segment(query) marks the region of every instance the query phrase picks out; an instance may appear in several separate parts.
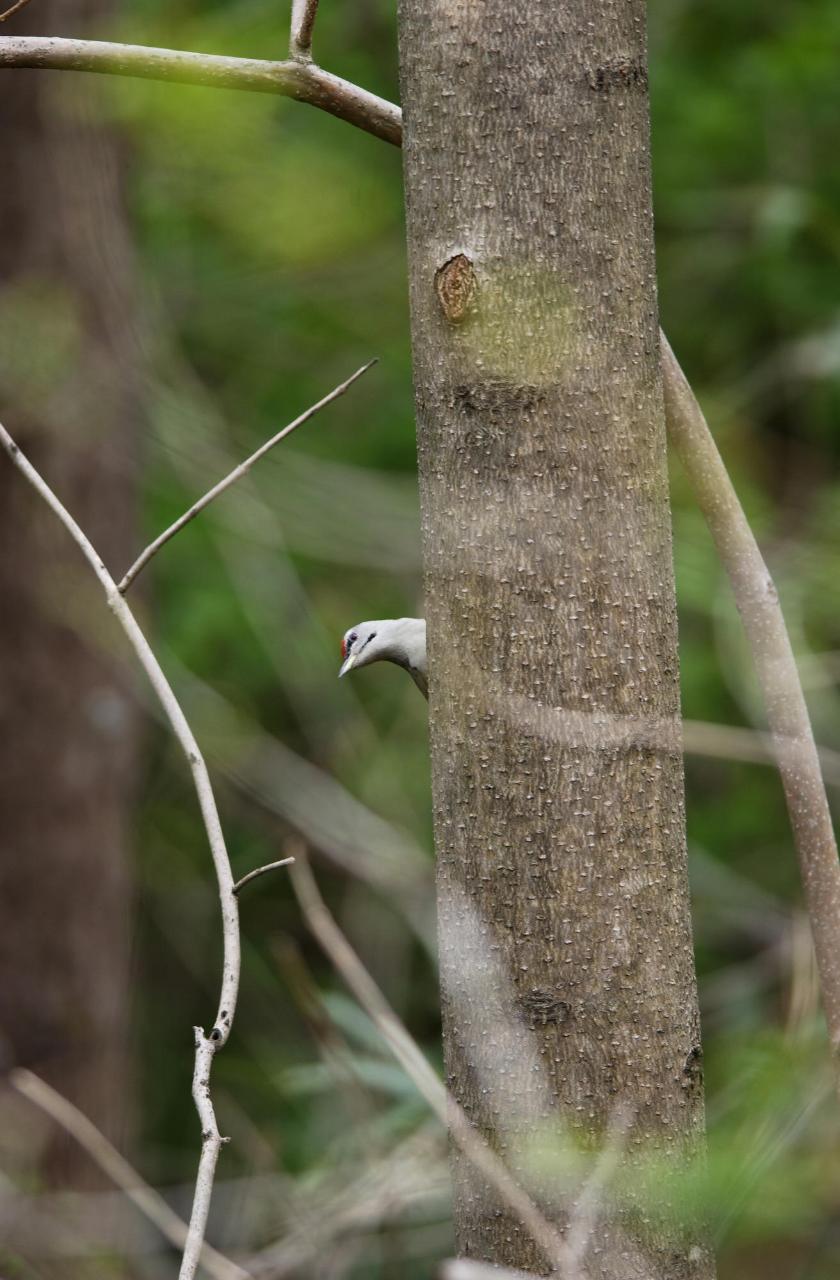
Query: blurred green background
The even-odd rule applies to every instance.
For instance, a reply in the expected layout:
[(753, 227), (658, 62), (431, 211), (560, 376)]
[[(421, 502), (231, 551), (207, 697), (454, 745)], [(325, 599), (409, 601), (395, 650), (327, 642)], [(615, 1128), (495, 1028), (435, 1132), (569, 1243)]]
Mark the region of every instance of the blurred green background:
[[(422, 611), (400, 152), (300, 104), (261, 96), (103, 78), (97, 100), (126, 138), (129, 206), (140, 284), (137, 341), (143, 352), (145, 428), (135, 448), (142, 475), (140, 547), (234, 463), (374, 354), (380, 364), (161, 553), (145, 576), (145, 602), (162, 656), (214, 769), (236, 874), (278, 857), (293, 826), (311, 839), (319, 882), (348, 936), (435, 1063), (439, 1061), (436, 975), (417, 894), (433, 875), (425, 704), (401, 671), (386, 666), (337, 682), (339, 637), (355, 621)], [(827, 0), (651, 1), (650, 32), (654, 179), (661, 321), (703, 404), (779, 585), (821, 744), (839, 751), (840, 622), (837, 550), (840, 527), (840, 78), (840, 8)], [(235, 1034), (214, 1068), (220, 1127), (233, 1138), (224, 1152), (210, 1238), (241, 1255), (278, 1242), (273, 1275), (423, 1276), (452, 1249), (442, 1135), (308, 935), (282, 872), (243, 893), (244, 978)], [(822, 1280), (840, 1266), (840, 1114), (826, 1082), (826, 1048), (782, 788), (770, 766), (731, 759), (733, 738), (719, 733), (709, 754), (686, 756), (688, 821), (708, 1092), (709, 1172), (696, 1191), (714, 1232), (722, 1277)], [(165, 731), (150, 719), (136, 833), (138, 912), (135, 943), (136, 1163), (154, 1184), (174, 1188), (193, 1177), (199, 1137), (189, 1095), (192, 1024), (213, 1017), (219, 969), (218, 899), (188, 777)], [(687, 720), (761, 730), (763, 719), (732, 599), (678, 467), (672, 468), (684, 711)], [(264, 0), (141, 0), (100, 36), (249, 56), (284, 56), (284, 15)], [(320, 64), (397, 101), (395, 7), (383, 0), (323, 1), (314, 42)], [(47, 348), (62, 360), (61, 314), (30, 297)], [(140, 1275), (166, 1275), (172, 1261), (149, 1253), (137, 1262)], [(828, 753), (835, 802), (840, 758)]]

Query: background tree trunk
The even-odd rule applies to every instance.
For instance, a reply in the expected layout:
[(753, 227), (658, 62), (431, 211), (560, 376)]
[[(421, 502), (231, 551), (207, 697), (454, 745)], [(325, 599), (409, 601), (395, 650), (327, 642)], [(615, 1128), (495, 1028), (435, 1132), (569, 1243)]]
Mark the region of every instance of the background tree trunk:
[[(702, 1141), (702, 1075), (686, 871), (676, 625), (658, 340), (649, 173), (645, 8), (642, 0), (566, 0), (559, 6), (538, 1), (401, 0), (400, 39), (413, 337), (431, 673), (431, 731), (446, 1069), (451, 1090), (557, 1222), (574, 1212), (574, 1198), (560, 1202), (558, 1168), (538, 1174), (532, 1144), (564, 1130), (589, 1143), (612, 1121), (630, 1126), (626, 1148), (683, 1163)], [(672, 1224), (668, 1179), (659, 1180), (653, 1205), (636, 1179), (592, 1234), (585, 1261), (591, 1278), (707, 1276), (712, 1266), (706, 1250)], [(462, 1253), (535, 1271), (545, 1264), (521, 1227), (456, 1155), (456, 1225)]]
[[(133, 766), (138, 725), (135, 709), (107, 663), (108, 621), (77, 552), (12, 467), (0, 467), (0, 668), (2, 672), (0, 778), (3, 847), (0, 876), (4, 921), (0, 936), (0, 1059), (4, 1068), (23, 1064), (42, 1074), (112, 1137), (119, 1137), (127, 1102), (126, 1042), (131, 924), (130, 823), (134, 807)], [(133, 459), (138, 399), (132, 331), (131, 273), (114, 140), (88, 109), (97, 87), (87, 80), (35, 71), (0, 77), (0, 117), (4, 122), (3, 181), (0, 187), (0, 405), (4, 421), (115, 570), (128, 564), (135, 544)], [(65, 1187), (83, 1187), (99, 1181), (87, 1156), (34, 1114), (21, 1099), (4, 1095), (2, 1144), (6, 1170)], [(13, 20), (15, 32), (77, 30), (106, 9), (98, 0), (55, 0), (30, 7)]]

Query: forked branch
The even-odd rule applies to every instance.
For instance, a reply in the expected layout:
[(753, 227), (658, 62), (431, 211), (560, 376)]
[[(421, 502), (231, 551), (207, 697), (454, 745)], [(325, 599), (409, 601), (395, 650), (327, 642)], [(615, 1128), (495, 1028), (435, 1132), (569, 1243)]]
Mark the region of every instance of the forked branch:
[(0, 68), (40, 68), (94, 72), (280, 95), (311, 105), (399, 147), (402, 135), (401, 111), (395, 105), (298, 57), (283, 61), (240, 58), (137, 45), (52, 37), (0, 37)]

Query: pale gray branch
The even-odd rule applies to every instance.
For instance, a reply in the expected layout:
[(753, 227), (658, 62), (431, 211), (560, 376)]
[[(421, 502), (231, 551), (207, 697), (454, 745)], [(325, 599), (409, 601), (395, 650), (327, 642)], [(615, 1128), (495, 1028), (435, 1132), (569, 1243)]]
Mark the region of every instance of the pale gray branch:
[[(232, 1023), (238, 994), (240, 967), (240, 943), (237, 899), (233, 891), (233, 877), (208, 771), (192, 731), (160, 665), (133, 614), (93, 545), (39, 473), (26, 458), (4, 427), (0, 423), (0, 443), (12, 461), (58, 518), (80, 550), (103, 588), (107, 604), (127, 636), (162, 706), (174, 734), (188, 759), (216, 872), (222, 915), (223, 945), (223, 968), (219, 1008), (211, 1035), (197, 1048), (196, 1071), (201, 1058), (202, 1078), (206, 1081), (214, 1053), (226, 1043)], [(181, 1269), (181, 1280), (190, 1280), (197, 1264), (209, 1200), (206, 1172), (215, 1168), (215, 1157), (211, 1167), (206, 1140), (203, 1147), (190, 1226), (193, 1264), (192, 1271)], [(206, 1119), (199, 1108), (203, 1131)], [(195, 1245), (199, 1225), (201, 1236)]]
[(212, 1039), (205, 1036), (202, 1028), (195, 1026), (195, 1060), (192, 1087), (192, 1096), (200, 1119), (202, 1134), (202, 1148), (187, 1239), (184, 1247), (178, 1280), (193, 1280), (200, 1261), (219, 1153), (222, 1145), (230, 1140), (220, 1135), (210, 1092), (209, 1080), (215, 1049)]
[(399, 107), (304, 60), (273, 61), (242, 58), (119, 43), (48, 37), (1, 37), (0, 42), (0, 67), (16, 67), (87, 71), (274, 94), (295, 99), (318, 108), (397, 146), (401, 145), (402, 125)]
[(840, 1051), (840, 862), (819, 757), (794, 656), (775, 587), (701, 409), (663, 333), (661, 337), (667, 431), (693, 486), (696, 499), (706, 518), (720, 558), (728, 573), (757, 671), (797, 849), (812, 932), (826, 1018), (835, 1062)]
[(295, 862), (290, 877), (303, 914), (314, 935), (381, 1034), (397, 1060), (442, 1123), (448, 1126), (452, 1139), (468, 1159), (496, 1190), (553, 1264), (566, 1276), (578, 1276), (577, 1268), (560, 1233), (544, 1216), (530, 1197), (514, 1179), (504, 1163), (474, 1127), (457, 1101), (450, 1096), (418, 1046), (397, 1016), (341, 931), (323, 901), (309, 866), (305, 849), (300, 842), (294, 842)]
[[(777, 766), (778, 750), (772, 735), (745, 727), (693, 720), (683, 720), (682, 725), (684, 750), (686, 754), (721, 759), (750, 762)], [(835, 786), (840, 785), (840, 752), (832, 748), (818, 745), (817, 750), (824, 780)]]
[(259, 867), (244, 876), (233, 885), (233, 892), (238, 895), (242, 887), (257, 878), (271, 871), (285, 866), (290, 865), (294, 862), (294, 858), (288, 857)]
[(311, 56), (312, 35), (318, 7), (318, 0), (293, 0), (292, 7), (290, 41), (290, 53), (291, 57), (308, 60)]
[(375, 358), (367, 363), (262, 445), (250, 456), (208, 491), (151, 543), (144, 550), (122, 578), (117, 587), (120, 594), (124, 594), (133, 581), (159, 549), (214, 500), (248, 472), (252, 466), (279, 443), (329, 404), (341, 396), (376, 362)]
[[(12, 1070), (9, 1077), (10, 1084), (30, 1102), (48, 1115), (84, 1149), (106, 1175), (175, 1248), (183, 1251), (188, 1235), (187, 1225), (156, 1190), (147, 1183), (100, 1131), (81, 1111), (38, 1076), (25, 1068)], [(200, 1252), (200, 1263), (215, 1280), (248, 1280), (250, 1273), (232, 1262), (204, 1242)]]

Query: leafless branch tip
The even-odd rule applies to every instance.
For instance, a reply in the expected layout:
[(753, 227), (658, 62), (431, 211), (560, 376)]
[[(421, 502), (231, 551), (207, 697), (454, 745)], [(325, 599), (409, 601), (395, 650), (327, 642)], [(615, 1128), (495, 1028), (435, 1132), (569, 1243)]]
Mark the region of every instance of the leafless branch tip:
[(117, 588), (120, 595), (124, 595), (133, 581), (154, 556), (164, 545), (213, 501), (249, 471), (252, 466), (284, 439), (328, 405), (341, 396), (366, 372), (378, 361), (374, 358), (359, 369), (262, 445), (251, 455), (208, 491), (145, 548), (119, 582)]

